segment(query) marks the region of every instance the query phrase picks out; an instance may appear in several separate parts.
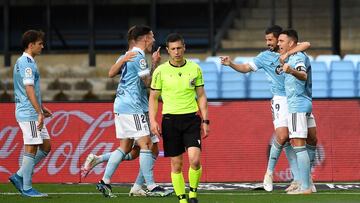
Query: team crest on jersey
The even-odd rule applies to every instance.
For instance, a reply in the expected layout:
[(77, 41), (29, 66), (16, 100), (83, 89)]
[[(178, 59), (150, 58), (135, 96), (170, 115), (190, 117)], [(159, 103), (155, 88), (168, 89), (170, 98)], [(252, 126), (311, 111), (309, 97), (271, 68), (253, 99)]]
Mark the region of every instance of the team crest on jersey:
[(278, 75), (282, 74), (283, 73), (283, 69), (282, 66), (278, 65), (275, 69), (275, 73)]
[(147, 64), (145, 60), (146, 59), (141, 59), (139, 62), (140, 68), (143, 70), (147, 68)]
[(25, 77), (32, 77), (32, 69), (29, 67), (28, 66), (25, 70)]

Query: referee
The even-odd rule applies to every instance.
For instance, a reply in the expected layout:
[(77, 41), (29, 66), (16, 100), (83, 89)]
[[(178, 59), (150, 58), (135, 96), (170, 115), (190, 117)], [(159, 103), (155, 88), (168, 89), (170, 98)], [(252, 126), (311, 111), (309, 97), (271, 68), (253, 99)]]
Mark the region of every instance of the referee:
[[(195, 63), (184, 58), (185, 46), (183, 37), (177, 33), (173, 33), (168, 35), (166, 42), (169, 60), (154, 70), (149, 101), (149, 111), (151, 131), (155, 134), (163, 137), (163, 145), (165, 157), (171, 157), (171, 177), (173, 186), (180, 203), (187, 203), (185, 192), (185, 183), (182, 171), (183, 162), (183, 158), (182, 154), (187, 151), (190, 165), (188, 173), (190, 190), (189, 195), (189, 203), (197, 203), (197, 189), (202, 173), (202, 169), (200, 161), (201, 147), (201, 127), (202, 129), (204, 138), (208, 136), (210, 120), (208, 120), (207, 99), (204, 89), (204, 82), (200, 67)], [(163, 102), (163, 108), (162, 112), (163, 116), (161, 129), (156, 119), (156, 115), (158, 110), (158, 97), (161, 95)], [(196, 114), (200, 108), (201, 117)]]

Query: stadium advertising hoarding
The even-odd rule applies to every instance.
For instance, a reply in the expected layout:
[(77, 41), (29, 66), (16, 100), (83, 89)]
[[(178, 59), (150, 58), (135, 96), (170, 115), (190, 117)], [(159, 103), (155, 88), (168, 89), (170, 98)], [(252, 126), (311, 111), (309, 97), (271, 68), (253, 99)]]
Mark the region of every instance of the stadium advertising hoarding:
[[(209, 137), (202, 142), (203, 148), (202, 160), (203, 168), (202, 182), (261, 182), (267, 165), (268, 148), (273, 134), (273, 129), (270, 105), (269, 101), (226, 101), (209, 103), (209, 117), (211, 121), (211, 132)], [(46, 125), (51, 137), (52, 149), (48, 157), (35, 167), (33, 182), (96, 182), (101, 178), (107, 163), (98, 164), (85, 180), (80, 176), (80, 169), (89, 153), (99, 154), (112, 151), (118, 146), (119, 141), (115, 139), (114, 117), (112, 113), (112, 103), (49, 103), (45, 105), (53, 111), (53, 117), (45, 120)], [(360, 149), (360, 114), (360, 105), (358, 100), (319, 100), (314, 102), (314, 112), (316, 119), (319, 140), (315, 164), (313, 171), (315, 181), (360, 181)], [(22, 133), (14, 117), (14, 103), (0, 103), (0, 182), (7, 182), (10, 174), (15, 172), (21, 163), (23, 151)], [(133, 182), (137, 176), (139, 164), (137, 160), (123, 162), (113, 176), (113, 182)], [(155, 178), (157, 182), (170, 182), (170, 163), (168, 158), (163, 158), (161, 151), (155, 166)], [(282, 154), (275, 172), (275, 181), (288, 181), (291, 177), (286, 160)], [(162, 142), (159, 149), (162, 150)], [(189, 165), (185, 165), (186, 170)]]

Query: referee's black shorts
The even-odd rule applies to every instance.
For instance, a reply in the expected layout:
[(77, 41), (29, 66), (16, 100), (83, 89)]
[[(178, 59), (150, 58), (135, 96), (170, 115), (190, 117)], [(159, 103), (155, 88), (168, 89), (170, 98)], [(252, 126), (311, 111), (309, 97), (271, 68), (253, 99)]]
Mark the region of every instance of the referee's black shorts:
[(180, 155), (185, 152), (186, 149), (190, 147), (197, 147), (201, 149), (201, 118), (195, 113), (191, 113), (187, 114), (183, 114), (179, 115), (171, 114), (164, 114), (162, 120), (162, 130), (164, 153), (164, 157), (174, 157)]

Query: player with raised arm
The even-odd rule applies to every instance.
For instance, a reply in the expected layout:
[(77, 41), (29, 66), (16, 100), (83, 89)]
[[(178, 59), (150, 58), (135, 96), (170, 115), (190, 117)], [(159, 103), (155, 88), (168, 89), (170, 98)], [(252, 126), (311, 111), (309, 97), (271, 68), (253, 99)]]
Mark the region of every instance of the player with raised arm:
[(293, 49), (280, 55), (279, 51), (278, 42), (278, 37), (282, 30), (280, 26), (275, 25), (266, 29), (265, 36), (266, 43), (269, 48), (268, 50), (262, 52), (253, 59), (253, 61), (245, 64), (235, 64), (228, 55), (221, 57), (221, 63), (230, 67), (239, 72), (245, 73), (255, 71), (259, 69), (263, 69), (270, 80), (270, 89), (273, 95), (271, 102), (271, 106), (275, 131), (276, 136), (271, 146), (267, 169), (264, 177), (263, 186), (266, 191), (273, 191), (273, 174), (275, 166), (280, 156), (282, 149), (284, 149), (293, 175), (294, 180), (286, 190), (295, 190), (298, 186), (299, 176), (295, 152), (289, 143), (287, 117), (288, 110), (284, 82), (285, 77), (282, 73), (281, 64), (288, 56), (297, 52), (305, 50), (310, 47), (310, 42), (304, 42), (300, 43)]

